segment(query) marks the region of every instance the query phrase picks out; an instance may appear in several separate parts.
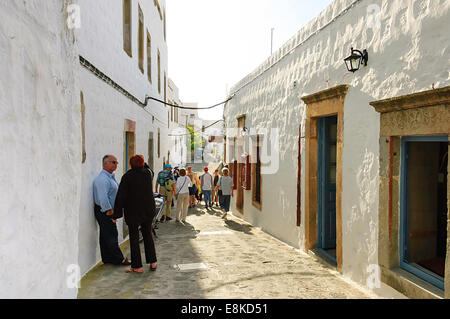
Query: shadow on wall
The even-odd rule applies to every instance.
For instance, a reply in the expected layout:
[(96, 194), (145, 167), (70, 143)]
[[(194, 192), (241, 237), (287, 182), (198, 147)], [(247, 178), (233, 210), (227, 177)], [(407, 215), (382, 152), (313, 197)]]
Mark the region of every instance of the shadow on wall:
[[(80, 266), (81, 272), (84, 275), (89, 269), (97, 264), (100, 258), (99, 247), (99, 234), (94, 212), (93, 193), (93, 188), (92, 183), (88, 183), (89, 187), (83, 189), (81, 195), (81, 202), (79, 216), (79, 226), (83, 231), (78, 231), (78, 262)], [(82, 173), (82, 185), (86, 185), (85, 181), (86, 177)], [(93, 200), (85, 200), (91, 198)]]

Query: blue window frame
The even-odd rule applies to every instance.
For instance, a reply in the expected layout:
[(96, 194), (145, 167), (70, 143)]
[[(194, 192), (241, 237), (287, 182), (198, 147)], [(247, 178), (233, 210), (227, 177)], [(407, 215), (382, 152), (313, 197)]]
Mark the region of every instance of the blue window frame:
[(401, 178), (400, 201), (400, 267), (432, 284), (440, 289), (444, 290), (444, 282), (441, 277), (432, 275), (432, 274), (410, 264), (408, 261), (409, 233), (408, 214), (409, 209), (408, 205), (409, 201), (409, 188), (408, 190), (409, 180), (408, 172), (409, 164), (408, 158), (409, 150), (409, 143), (414, 142), (448, 142), (448, 135), (436, 135), (434, 136), (410, 136), (402, 138), (401, 149)]

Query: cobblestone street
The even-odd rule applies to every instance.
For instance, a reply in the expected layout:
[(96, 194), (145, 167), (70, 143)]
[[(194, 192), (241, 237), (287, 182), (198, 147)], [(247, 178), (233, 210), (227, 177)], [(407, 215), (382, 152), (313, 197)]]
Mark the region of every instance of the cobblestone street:
[[(98, 265), (82, 279), (78, 297), (82, 299), (93, 298), (161, 298), (168, 299), (239, 298), (252, 299), (281, 298), (310, 299), (377, 298), (373, 294), (358, 286), (345, 280), (334, 270), (319, 262), (315, 258), (288, 246), (258, 229), (231, 215), (226, 220), (220, 219), (220, 212), (218, 208), (207, 210), (199, 207), (190, 209), (185, 227), (173, 221), (160, 224), (155, 242), (158, 260), (158, 269), (152, 273), (146, 264), (143, 274), (127, 274), (125, 266)], [(123, 253), (130, 257), (128, 245), (123, 245)], [(172, 218), (176, 214), (172, 210)]]
[[(261, 314), (266, 318), (279, 318), (278, 313), (309, 314), (302, 306), (309, 305), (315, 313), (337, 315), (336, 304), (345, 304), (344, 314), (357, 303), (369, 304), (408, 299), (408, 305), (393, 305), (397, 309), (410, 309), (409, 300), (450, 300), (450, 31), (450, 0), (180, 1), (158, 0), (75, 1), (47, 0), (0, 1), (0, 143), (2, 147), (0, 195), (2, 226), (0, 233), (0, 299), (24, 299), (63, 300), (94, 307), (104, 316), (107, 308), (113, 316), (162, 312), (171, 319), (236, 315), (239, 319)], [(225, 219), (219, 206), (206, 208), (202, 205), (218, 199), (229, 215)], [(170, 220), (153, 225), (155, 211), (158, 219), (171, 212)], [(176, 221), (176, 209), (183, 207), (183, 222)], [(377, 305), (366, 305), (364, 311), (384, 310)], [(186, 213), (186, 205), (199, 202)]]

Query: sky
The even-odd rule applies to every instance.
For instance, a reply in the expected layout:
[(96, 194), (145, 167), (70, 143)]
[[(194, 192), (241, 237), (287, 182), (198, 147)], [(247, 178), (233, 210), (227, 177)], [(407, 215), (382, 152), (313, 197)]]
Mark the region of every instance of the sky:
[[(274, 53), (304, 26), (328, 6), (333, 0), (178, 0), (166, 0), (168, 59), (168, 75), (179, 89), (180, 100), (185, 103), (198, 103), (200, 107), (207, 107), (226, 100), (229, 89), (264, 62), (271, 54), (271, 46)], [(222, 119), (223, 106), (209, 110), (199, 111), (200, 118), (207, 120)], [(273, 27), (273, 45), (271, 39), (272, 29)]]

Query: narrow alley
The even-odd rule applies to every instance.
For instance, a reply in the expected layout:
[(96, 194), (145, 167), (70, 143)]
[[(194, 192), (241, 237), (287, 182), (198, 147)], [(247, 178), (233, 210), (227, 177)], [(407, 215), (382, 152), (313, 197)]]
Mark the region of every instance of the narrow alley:
[[(142, 274), (125, 272), (127, 267), (99, 264), (82, 279), (78, 299), (122, 299), (126, 298), (137, 299), (200, 299), (204, 298), (227, 299), (275, 299), (279, 298), (300, 299), (338, 299), (355, 298), (359, 299), (376, 298), (373, 294), (343, 279), (341, 275), (313, 257), (292, 248), (234, 216), (228, 215), (226, 220), (222, 219), (219, 208), (215, 207), (207, 210), (200, 205), (189, 210), (186, 226), (171, 221), (159, 224), (155, 241), (158, 260), (158, 269), (150, 272), (148, 264)], [(129, 256), (129, 246), (123, 246), (123, 252)]]
[[(0, 299), (69, 299), (80, 304), (112, 302), (112, 311), (134, 308), (116, 307), (134, 299), (156, 299), (159, 308), (174, 310), (173, 304), (235, 300), (291, 302), (297, 316), (306, 313), (299, 304), (312, 304), (319, 310), (339, 311), (315, 302), (325, 299), (327, 303), (353, 304), (355, 299), (378, 303), (398, 299), (450, 300), (450, 36), (450, 0), (345, 0), (285, 1), (79, 0), (1, 0), (0, 5), (0, 136), (1, 156), (0, 210), (2, 221), (0, 236)], [(155, 220), (155, 198), (168, 209), (159, 213), (172, 218), (158, 224), (153, 244), (149, 229)], [(218, 206), (204, 208), (202, 199), (219, 201), (226, 218)], [(139, 226), (144, 232), (139, 245)], [(395, 309), (413, 308), (395, 305)]]

